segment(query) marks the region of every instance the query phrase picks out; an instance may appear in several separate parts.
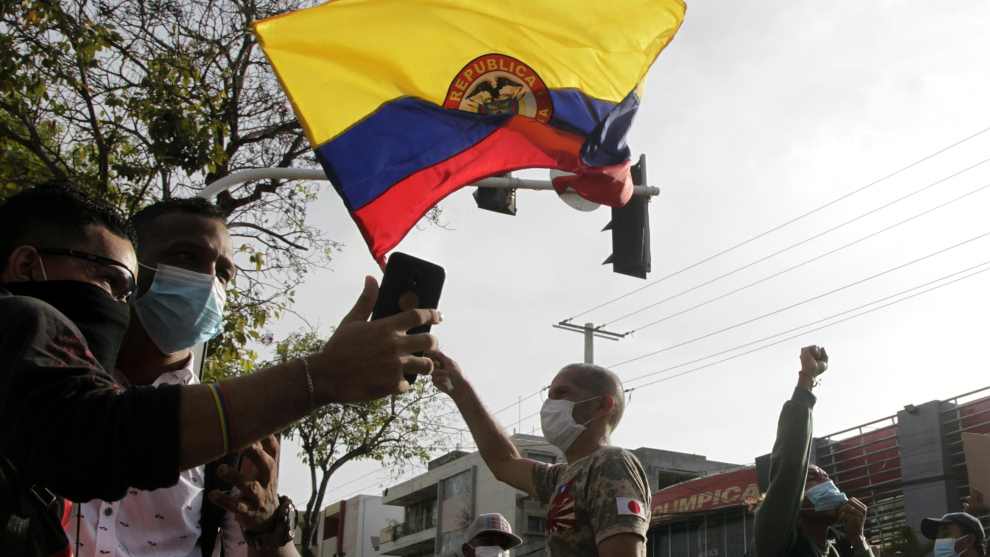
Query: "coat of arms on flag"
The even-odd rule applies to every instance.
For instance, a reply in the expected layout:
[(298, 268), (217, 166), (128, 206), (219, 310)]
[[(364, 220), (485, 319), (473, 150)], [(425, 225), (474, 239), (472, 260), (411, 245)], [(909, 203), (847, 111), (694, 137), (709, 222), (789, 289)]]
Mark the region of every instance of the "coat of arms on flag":
[(510, 16), (495, 15), (483, 5), (469, 0), (333, 0), (314, 7), (254, 22), (255, 32), (284, 89), (320, 163), (380, 263), (424, 214), (450, 193), (479, 180), (527, 168), (557, 169), (573, 174), (552, 179), (559, 194), (569, 188), (593, 202), (622, 207), (632, 197), (630, 150), (625, 141), (639, 106), (647, 71), (681, 26), (686, 8), (683, 0), (617, 0), (575, 3), (568, 0), (501, 0), (501, 12)]

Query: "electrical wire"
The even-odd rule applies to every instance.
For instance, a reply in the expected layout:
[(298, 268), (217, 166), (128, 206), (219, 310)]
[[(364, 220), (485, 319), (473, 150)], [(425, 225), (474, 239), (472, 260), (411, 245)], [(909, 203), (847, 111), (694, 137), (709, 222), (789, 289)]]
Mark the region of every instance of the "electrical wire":
[[(912, 295), (866, 311), (835, 322), (799, 334), (779, 341), (696, 368), (668, 377), (655, 381), (634, 387), (634, 389), (639, 389), (685, 375), (743, 356), (792, 340), (796, 339), (807, 334), (821, 330), (879, 310), (955, 283), (990, 270), (990, 268), (987, 268), (949, 282)], [(639, 379), (659, 374), (695, 362), (690, 362), (641, 376)], [(756, 341), (722, 352), (723, 353), (735, 350), (739, 348), (760, 342), (767, 339), (761, 339), (760, 341)], [(702, 359), (707, 359), (714, 356), (710, 356)]]
[(607, 366), (610, 369), (636, 361), (702, 340), (716, 335), (760, 320), (765, 318), (811, 302), (896, 271), (970, 243), (990, 235), (990, 231), (985, 233), (903, 264), (827, 292), (788, 306), (707, 334), (621, 362)]
[[(819, 260), (891, 230), (975, 194), (990, 188), (990, 184), (987, 184), (942, 204), (927, 210), (873, 233), (825, 253), (741, 287), (727, 293), (708, 300), (702, 303), (652, 322), (632, 330), (630, 333), (648, 328), (730, 296)], [(720, 277), (701, 285), (682, 292), (647, 307), (653, 307), (722, 278)]]
[[(625, 380), (626, 384), (671, 371), (722, 355), (802, 329), (815, 325), (858, 310), (862, 309), (931, 285), (990, 264), (990, 260), (900, 292), (804, 325), (693, 360), (633, 378)], [(990, 266), (981, 270), (945, 283), (846, 318), (749, 351), (738, 354), (668, 377), (655, 381), (625, 389), (627, 393), (685, 375), (771, 347), (798, 338), (807, 334), (833, 326), (879, 310), (972, 277), (990, 270)], [(520, 419), (519, 424), (540, 414), (537, 412)]]
[[(915, 294), (814, 329), (800, 333), (791, 337), (738, 354), (668, 377), (626, 389), (626, 393), (641, 389), (678, 377), (685, 375), (771, 347), (798, 338), (807, 334), (833, 326), (930, 292), (988, 271), (990, 267), (933, 287)], [(773, 335), (717, 353), (628, 380), (627, 383), (639, 380), (689, 365), (724, 354), (829, 320), (919, 289), (945, 280), (990, 264), (989, 260), (975, 266), (944, 276), (940, 278), (840, 313)], [(520, 419), (518, 424), (537, 416), (541, 413), (537, 412)], [(547, 445), (550, 443), (537, 443), (531, 446)]]
[(588, 313), (594, 311), (639, 292), (714, 259), (807, 217), (880, 183), (966, 142), (990, 130), (988, 127), (937, 151), (904, 167), (849, 193), (839, 197), (815, 209), (744, 241), (675, 272), (625, 294), (563, 320), (569, 322)]
[(615, 323), (698, 289), (768, 260), (846, 226), (909, 198), (990, 161), (989, 158), (982, 161), (899, 198), (882, 206), (869, 211), (833, 227), (764, 257), (735, 269), (716, 278), (695, 286), (663, 300), (641, 308), (603, 324), (603, 328)]

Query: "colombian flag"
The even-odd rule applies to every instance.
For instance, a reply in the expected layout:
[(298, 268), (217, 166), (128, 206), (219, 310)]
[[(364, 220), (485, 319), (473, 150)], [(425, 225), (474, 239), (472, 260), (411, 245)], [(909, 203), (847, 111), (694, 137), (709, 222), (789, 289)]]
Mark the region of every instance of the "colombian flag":
[(627, 202), (632, 192), (626, 137), (637, 111), (647, 70), (680, 27), (686, 8), (682, 0), (334, 0), (315, 7), (255, 22), (254, 30), (283, 87), (322, 166), (356, 222), (379, 263), (428, 210), (453, 191), (484, 178), (526, 168), (555, 168), (576, 174), (554, 180), (558, 192), (570, 187), (589, 200), (617, 207)]

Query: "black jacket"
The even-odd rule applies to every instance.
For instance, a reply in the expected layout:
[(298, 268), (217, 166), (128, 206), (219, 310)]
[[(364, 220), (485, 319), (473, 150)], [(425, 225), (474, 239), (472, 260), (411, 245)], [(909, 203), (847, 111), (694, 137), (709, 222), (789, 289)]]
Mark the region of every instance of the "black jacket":
[(65, 316), (46, 303), (30, 297), (13, 296), (0, 288), (0, 451), (14, 466), (23, 483), (42, 487), (70, 500), (87, 501), (95, 498), (111, 501), (121, 499), (130, 487), (146, 490), (175, 485), (179, 472), (179, 390), (178, 386), (133, 388), (123, 392), (111, 376), (102, 369), (89, 352), (80, 332)]

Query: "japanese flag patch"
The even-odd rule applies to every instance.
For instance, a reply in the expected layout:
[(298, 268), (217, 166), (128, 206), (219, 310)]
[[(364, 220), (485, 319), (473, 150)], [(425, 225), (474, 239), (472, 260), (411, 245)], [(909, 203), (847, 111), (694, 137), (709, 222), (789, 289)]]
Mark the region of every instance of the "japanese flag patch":
[(616, 498), (618, 515), (633, 515), (645, 519), (646, 517), (646, 510), (644, 504), (636, 499), (619, 497), (620, 498)]

